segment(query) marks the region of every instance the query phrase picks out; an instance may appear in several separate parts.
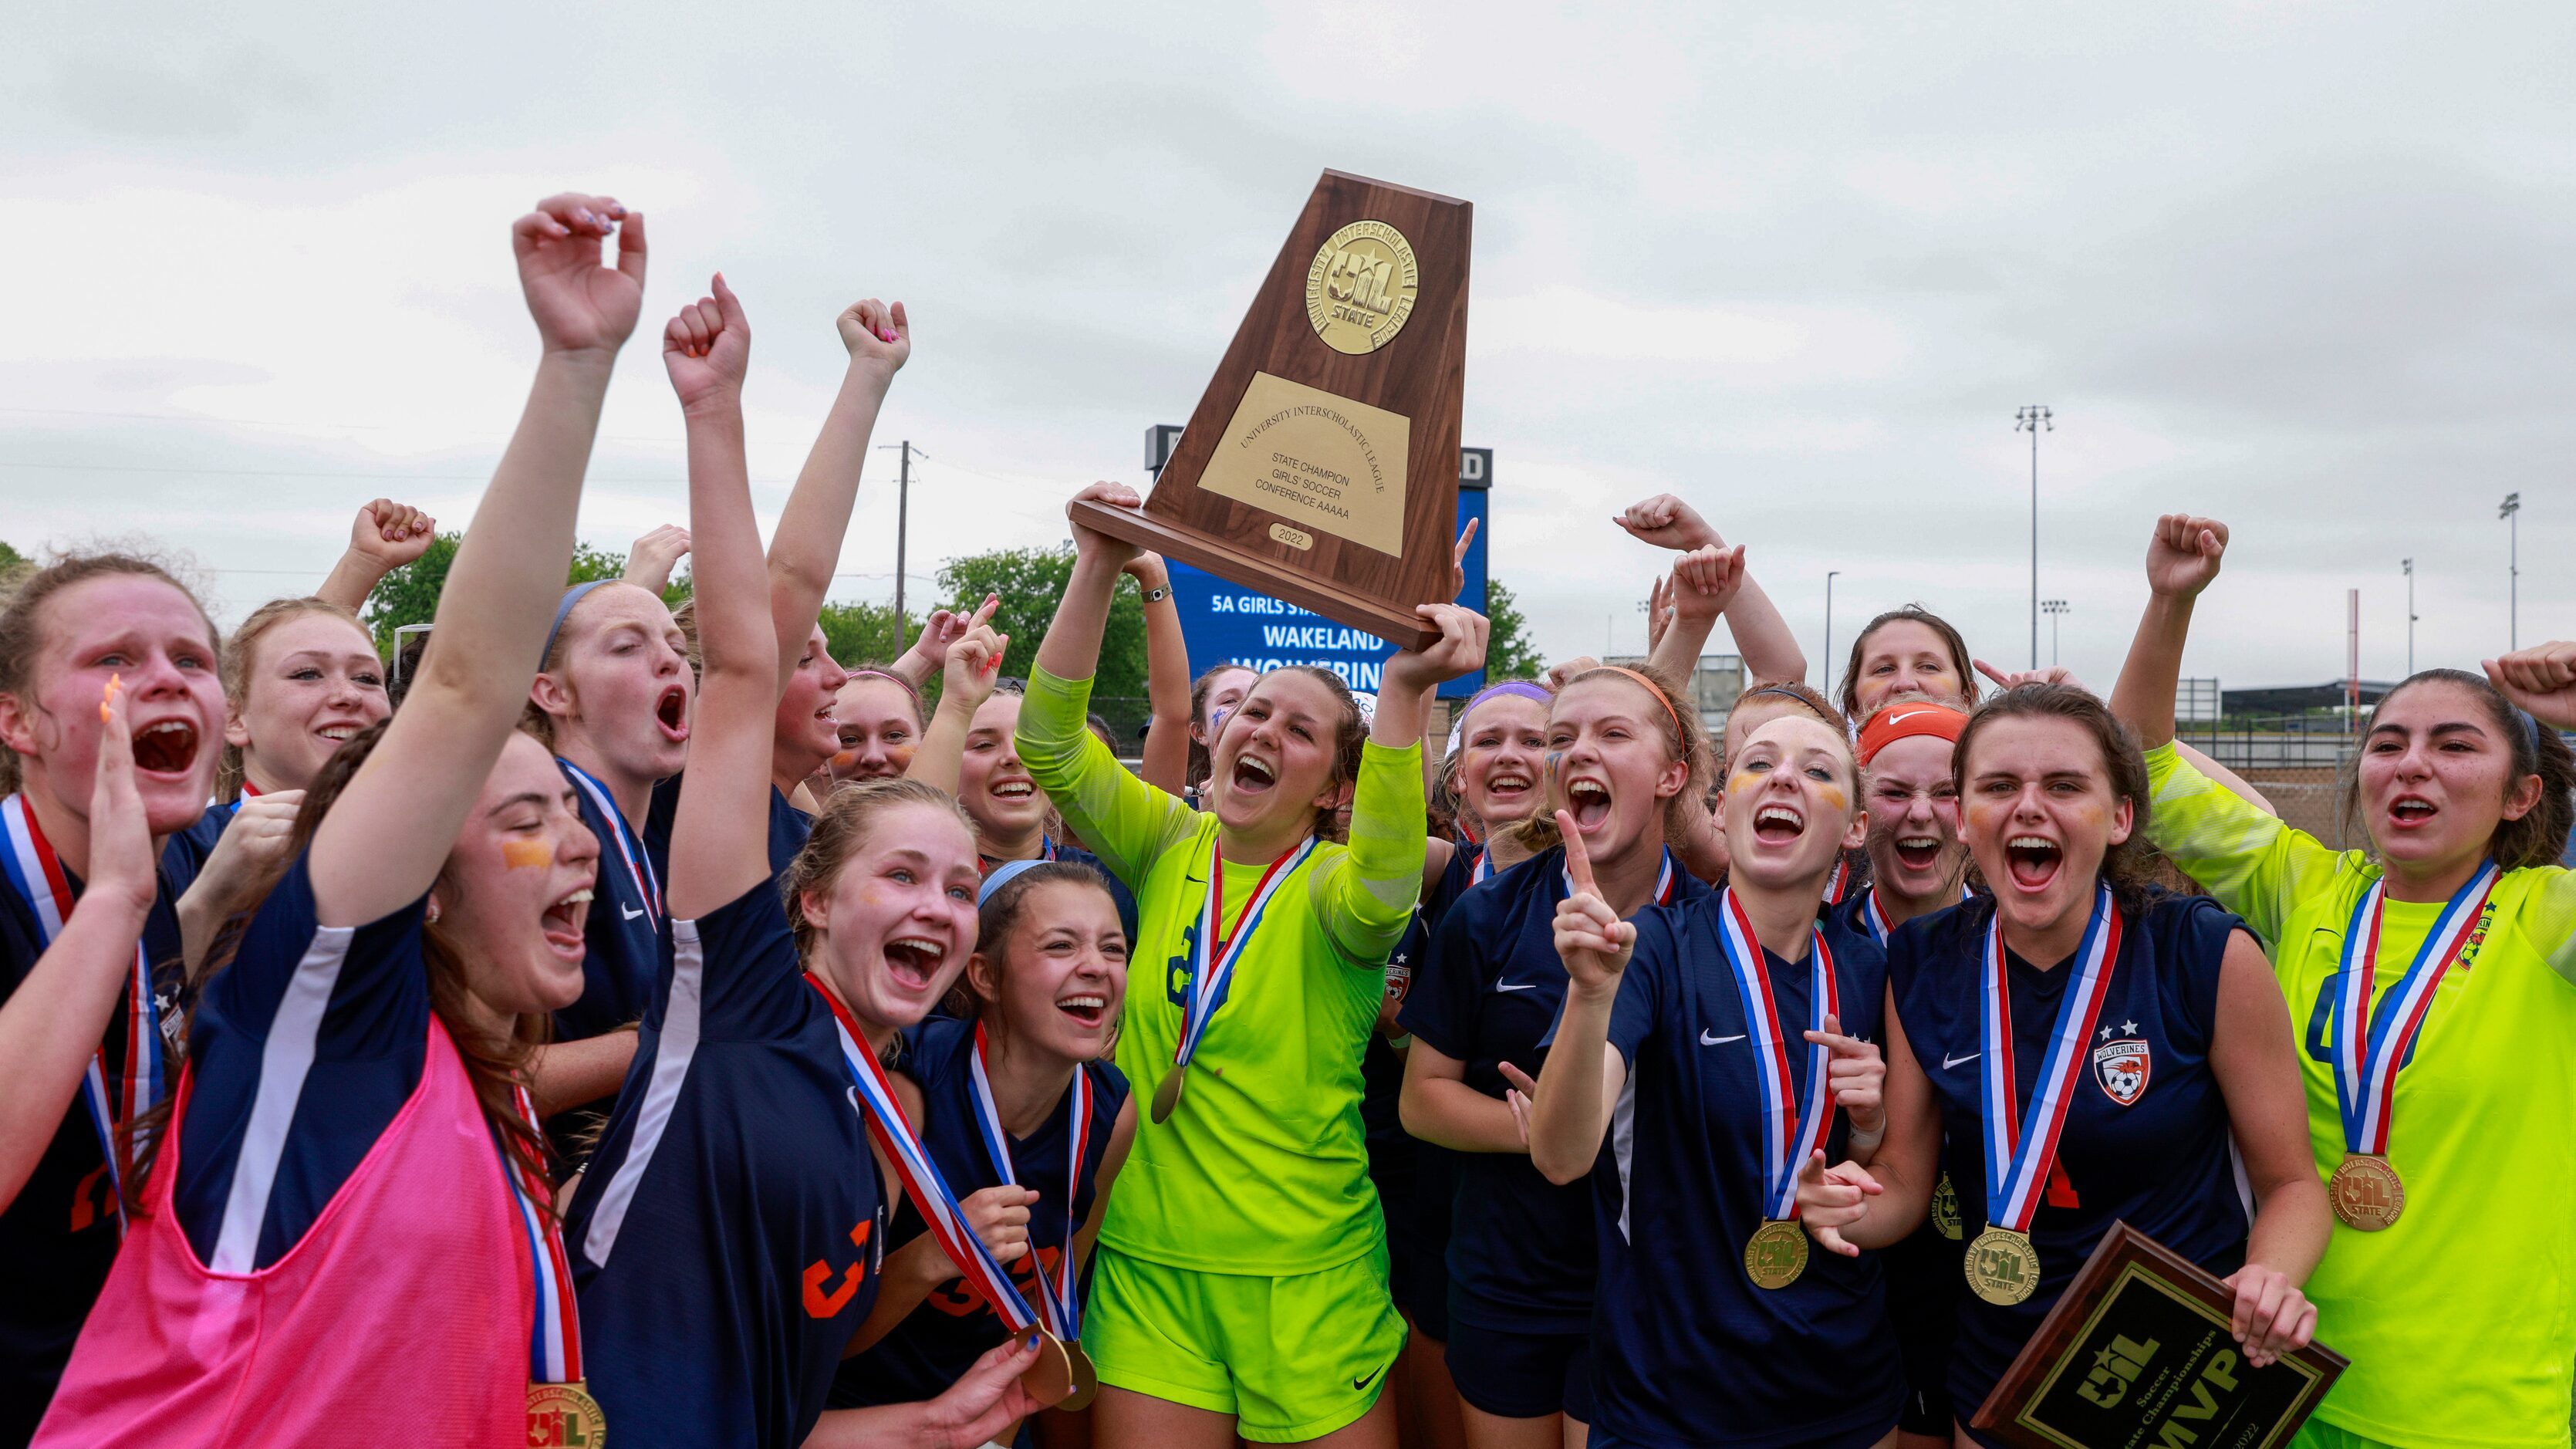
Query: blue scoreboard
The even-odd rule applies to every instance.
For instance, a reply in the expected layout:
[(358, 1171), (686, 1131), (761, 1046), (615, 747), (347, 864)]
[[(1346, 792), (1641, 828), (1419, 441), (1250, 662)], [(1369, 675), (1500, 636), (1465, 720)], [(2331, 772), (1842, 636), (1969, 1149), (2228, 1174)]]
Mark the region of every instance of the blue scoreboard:
[[(1237, 663), (1259, 670), (1293, 664), (1315, 664), (1332, 670), (1354, 690), (1375, 692), (1391, 645), (1382, 639), (1174, 560), (1168, 564), (1172, 590), (1186, 639), (1192, 677), (1219, 663)], [(1455, 529), (1462, 531), (1472, 519), (1481, 522), (1464, 562), (1465, 585), (1457, 601), (1484, 612), (1487, 602), (1489, 519), (1486, 511), (1492, 467), (1492, 449), (1462, 448)], [(1146, 466), (1158, 475), (1181, 428), (1161, 424), (1146, 431)], [(1464, 699), (1483, 687), (1482, 672), (1442, 685), (1440, 697)]]

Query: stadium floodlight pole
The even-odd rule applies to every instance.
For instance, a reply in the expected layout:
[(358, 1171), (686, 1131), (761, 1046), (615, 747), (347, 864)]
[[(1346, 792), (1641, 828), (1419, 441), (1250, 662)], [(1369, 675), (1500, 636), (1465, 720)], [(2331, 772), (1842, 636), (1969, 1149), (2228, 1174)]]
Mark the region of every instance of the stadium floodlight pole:
[(2031, 669), (2037, 669), (2037, 644), (2040, 610), (2038, 591), (2038, 469), (2039, 433), (2053, 430), (2053, 412), (2046, 405), (2026, 405), (2017, 411), (2015, 426), (2017, 432), (2026, 431), (2031, 434), (2031, 650)]
[(2062, 599), (2042, 600), (2041, 610), (2050, 616), (2051, 648), (2051, 668), (2057, 667), (2059, 660), (2059, 620), (2072, 609), (2069, 601)]
[(908, 646), (906, 640), (905, 586), (906, 548), (908, 537), (908, 500), (910, 464), (916, 451), (907, 439), (893, 445), (878, 445), (879, 450), (900, 450), (897, 547), (894, 610), (894, 657), (901, 658)]
[(2518, 515), (2521, 509), (2518, 491), (2508, 493), (2500, 506), (2499, 518), (2509, 522), (2509, 650), (2518, 648)]
[(2415, 561), (2410, 557), (2402, 560), (2402, 567), (2407, 583), (2407, 676), (2411, 677), (2415, 670), (2415, 625), (2419, 616), (2415, 610)]
[(1840, 571), (1832, 570), (1827, 573), (1826, 580), (1824, 646), (1822, 657), (1823, 687), (1830, 691), (1832, 680), (1831, 672), (1832, 658), (1833, 583)]

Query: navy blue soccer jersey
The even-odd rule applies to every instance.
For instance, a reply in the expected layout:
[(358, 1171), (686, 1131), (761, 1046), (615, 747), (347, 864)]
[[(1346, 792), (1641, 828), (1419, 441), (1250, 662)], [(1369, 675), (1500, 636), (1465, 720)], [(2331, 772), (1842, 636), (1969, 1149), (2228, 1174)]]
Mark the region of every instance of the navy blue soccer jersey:
[[(812, 832), (812, 817), (797, 809), (773, 784), (769, 803), (768, 824), (768, 856), (773, 880), (783, 875)], [(669, 849), (683, 773), (656, 783), (644, 830), (647, 851), (657, 872), (667, 875)]]
[(600, 854), (594, 898), (586, 919), (583, 993), (574, 1004), (553, 1014), (558, 1037), (571, 1041), (597, 1036), (642, 1019), (660, 973), (660, 936), (662, 921), (660, 871), (640, 832), (630, 827), (607, 790), (571, 763), (558, 761), (575, 792), (582, 821), (597, 839)]
[[(1410, 1000), (1410, 991), (1430, 953), (1433, 936), (1450, 907), (1469, 888), (1474, 853), (1463, 844), (1454, 849), (1439, 881), (1418, 901), (1407, 928), (1388, 958), (1388, 990)], [(1362, 1119), (1371, 1146), (1410, 1140), (1401, 1125), (1399, 1101), (1404, 1072), (1404, 1057), (1383, 1035), (1372, 1031), (1364, 1053)], [(1386, 1204), (1391, 1219), (1396, 1206)]]
[(829, 1005), (800, 973), (783, 903), (766, 878), (705, 918), (670, 922), (668, 965), (644, 1024), (635, 1062), (567, 1219), (590, 1383), (610, 1422), (634, 1425), (655, 1445), (793, 1448), (817, 1423), (845, 1347), (874, 1302), (885, 1237), (884, 1195)]
[[(843, 1363), (829, 1402), (835, 1408), (919, 1401), (944, 1393), (981, 1355), (1005, 1339), (1004, 1325), (980, 1292), (953, 1275), (866, 1353)], [(918, 1083), (924, 1094), (923, 1144), (959, 1200), (1003, 1181), (976, 1127), (969, 1068), (974, 1037), (973, 1022), (937, 1018), (909, 1032), (899, 1069)], [(1038, 1301), (1034, 1275), (1042, 1266), (1053, 1281), (1068, 1246), (1069, 1113), (1062, 1099), (1033, 1136), (1008, 1142), (1018, 1185), (1038, 1191), (1029, 1224), (1031, 1251), (1008, 1266), (1013, 1281), (1033, 1309)], [(1083, 1066), (1090, 1097), (1079, 1184), (1069, 1193), (1074, 1231), (1093, 1211), (1098, 1177), (1119, 1113), (1130, 1092), (1119, 1070), (1101, 1061)], [(896, 1216), (889, 1247), (902, 1247), (928, 1230), (915, 1205), (907, 1200)]]
[[(1399, 1018), (1406, 1031), (1462, 1065), (1465, 1084), (1498, 1100), (1508, 1088), (1498, 1066), (1506, 1061), (1535, 1078), (1544, 1064), (1542, 1041), (1549, 1036), (1565, 998), (1568, 978), (1553, 943), (1553, 915), (1566, 894), (1563, 847), (1553, 847), (1464, 892), (1443, 918)], [(1451, 1317), (1483, 1327), (1521, 1332), (1580, 1333), (1592, 1323), (1596, 1269), (1593, 1189), (1589, 1183), (1551, 1184), (1522, 1153), (1458, 1153), (1459, 1180), (1448, 1255)], [(1672, 883), (1677, 905), (1705, 898), (1709, 888), (1676, 866)]]
[[(1872, 1257), (1845, 1258), (1814, 1247), (1799, 1278), (1781, 1289), (1756, 1287), (1742, 1267), (1745, 1245), (1764, 1220), (1764, 1119), (1752, 1027), (1725, 956), (1719, 929), (1723, 895), (1710, 895), (1683, 907), (1652, 909), (1637, 916), (1638, 942), (1613, 1009), (1608, 1043), (1628, 1061), (1628, 1082), (1614, 1113), (1608, 1160), (1593, 1172), (1601, 1271), (1594, 1317), (1595, 1443), (1815, 1446), (1871, 1445), (1896, 1422), (1903, 1388), (1896, 1345), (1885, 1318), (1880, 1264)], [(1872, 1042), (1882, 1039), (1884, 955), (1873, 943), (1824, 921), (1844, 1032)], [(1812, 967), (1763, 953), (1795, 1093), (1807, 1084)], [(1837, 1111), (1827, 1153), (1840, 1161), (1849, 1122)]]
[(189, 864), (190, 869), (201, 866), (214, 850), (239, 808), (240, 800), (212, 802), (196, 823), (170, 837), (165, 843), (165, 862), (176, 855)]
[(268, 1267), (295, 1245), (410, 1098), (423, 1071), (431, 1006), (422, 942), (423, 897), (377, 921), (350, 929), (319, 925), (307, 851), (293, 863), (254, 915), (231, 962), (211, 976), (190, 1026), (191, 1093), (174, 1196), (180, 1222), (198, 1256), (218, 1272), (246, 1272)]
[[(53, 1394), (81, 1326), (105, 1282), (119, 1244), (115, 1191), (110, 1184), (96, 1126), (84, 1102), (75, 1098), (18, 1194), (0, 1210), (0, 1445), (22, 1444), (31, 1438)], [(174, 906), (202, 857), (173, 836), (159, 865), (160, 891), (146, 918), (142, 945), (151, 970), (164, 1033), (165, 1062), (176, 1063), (168, 1047), (180, 1029), (181, 942)], [(43, 941), (34, 907), (0, 876), (0, 1003), (15, 993), (43, 955)], [(118, 1083), (127, 1069), (127, 995), (121, 992), (102, 1041), (105, 1082)], [(66, 881), (76, 900), (83, 884), (66, 871)], [(177, 1079), (175, 1069), (164, 1068), (165, 1089)]]
[[(2243, 922), (2210, 899), (2159, 894), (2142, 916), (2127, 920), (2097, 1027), (2077, 1064), (2057, 1159), (2029, 1228), (2042, 1270), (2038, 1290), (2022, 1304), (2000, 1307), (1963, 1292), (1950, 1373), (1952, 1400), (1963, 1421), (1979, 1405), (2115, 1220), (2126, 1223), (2222, 1277), (2241, 1267), (2250, 1220), (2250, 1192), (2234, 1154), (2228, 1110), (2208, 1061), (2224, 948)], [(1891, 938), (1888, 967), (1895, 1004), (1914, 1056), (1932, 1084), (1945, 1136), (1944, 1165), (1956, 1192), (1965, 1241), (1973, 1241), (1988, 1224), (1981, 1091), (1980, 983), (1993, 900), (1981, 899), (1904, 924)], [(2042, 971), (2007, 951), (2017, 1110), (2026, 1109), (2072, 969), (2069, 962)]]

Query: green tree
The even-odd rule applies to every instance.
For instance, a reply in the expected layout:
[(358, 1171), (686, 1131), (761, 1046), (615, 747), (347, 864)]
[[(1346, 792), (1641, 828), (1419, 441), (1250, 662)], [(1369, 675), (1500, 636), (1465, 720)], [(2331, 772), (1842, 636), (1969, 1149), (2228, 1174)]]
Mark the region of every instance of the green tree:
[[(381, 649), (390, 652), (398, 626), (432, 622), (440, 594), (453, 563), (461, 532), (442, 532), (419, 559), (388, 574), (371, 593), (363, 617)], [(624, 555), (577, 542), (568, 566), (567, 584), (619, 578), (624, 571)], [(662, 593), (666, 602), (675, 608), (691, 596), (691, 578), (678, 572)]]
[(9, 574), (30, 562), (26, 557), (5, 541), (0, 541), (0, 580), (5, 580)]
[[(1025, 678), (1031, 673), (1037, 648), (1064, 595), (1074, 560), (1070, 547), (995, 550), (945, 561), (936, 575), (952, 611), (971, 612), (988, 595), (998, 595), (1001, 601), (991, 621), (993, 629), (1010, 636), (1000, 673)], [(1146, 643), (1140, 591), (1130, 578), (1122, 576), (1106, 628), (1093, 693), (1100, 698), (1136, 698), (1145, 695)]]
[(892, 662), (920, 634), (921, 622), (917, 616), (906, 615), (901, 643), (897, 643), (894, 612), (890, 604), (868, 603), (826, 603), (822, 608), (819, 621), (834, 660), (845, 667)]
[(1540, 678), (1546, 667), (1545, 661), (1530, 638), (1526, 619), (1519, 607), (1514, 594), (1498, 579), (1489, 578), (1487, 585), (1489, 632), (1486, 672), (1488, 682)]

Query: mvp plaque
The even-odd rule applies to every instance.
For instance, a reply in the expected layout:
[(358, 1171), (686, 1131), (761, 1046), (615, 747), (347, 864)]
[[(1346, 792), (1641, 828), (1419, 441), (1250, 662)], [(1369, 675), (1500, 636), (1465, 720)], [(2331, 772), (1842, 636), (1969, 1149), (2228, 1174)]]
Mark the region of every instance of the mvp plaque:
[(1075, 521), (1408, 648), (1437, 637), (1414, 613), (1418, 605), (1450, 602), (1472, 211), (1464, 201), (1327, 170), (1311, 195), (1141, 511), (1088, 502), (1072, 505)]
[(1972, 1426), (2025, 1449), (2268, 1449), (2287, 1444), (2348, 1363), (2339, 1354), (2315, 1343), (2260, 1369), (2248, 1367), (2230, 1329), (2234, 1293), (2219, 1280), (2121, 1222), (2115, 1224), (1973, 1418)]

